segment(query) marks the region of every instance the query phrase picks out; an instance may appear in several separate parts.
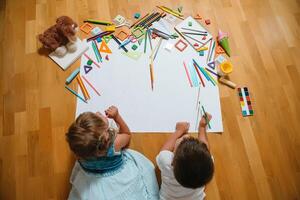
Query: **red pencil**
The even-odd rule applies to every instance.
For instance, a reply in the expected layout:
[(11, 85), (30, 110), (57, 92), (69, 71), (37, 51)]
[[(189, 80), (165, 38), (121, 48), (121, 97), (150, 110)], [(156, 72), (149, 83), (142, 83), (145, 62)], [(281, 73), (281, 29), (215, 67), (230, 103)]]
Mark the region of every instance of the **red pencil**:
[(190, 78), (189, 73), (186, 66), (185, 62), (183, 62), (184, 67), (185, 69), (186, 75), (187, 75), (190, 86), (192, 87), (192, 83)]
[(200, 79), (203, 86), (204, 88), (205, 86), (205, 85), (200, 73), (199, 70), (195, 64), (194, 62), (193, 64), (195, 69)]

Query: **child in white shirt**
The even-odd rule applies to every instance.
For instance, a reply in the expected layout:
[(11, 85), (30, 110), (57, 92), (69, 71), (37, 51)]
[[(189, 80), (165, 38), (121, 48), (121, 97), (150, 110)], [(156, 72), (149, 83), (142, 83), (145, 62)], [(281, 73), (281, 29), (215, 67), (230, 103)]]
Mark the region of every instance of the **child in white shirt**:
[(207, 119), (203, 116), (199, 123), (198, 138), (195, 138), (187, 134), (189, 127), (189, 123), (185, 122), (177, 122), (175, 133), (172, 134), (163, 146), (159, 154), (157, 155), (156, 160), (158, 166), (161, 172), (162, 182), (160, 192), (160, 200), (197, 200), (204, 199), (205, 195), (204, 190), (204, 186), (212, 179), (214, 171), (214, 166), (212, 158), (209, 151), (209, 147), (206, 132), (206, 127), (208, 122), (211, 118), (210, 114), (206, 113)]

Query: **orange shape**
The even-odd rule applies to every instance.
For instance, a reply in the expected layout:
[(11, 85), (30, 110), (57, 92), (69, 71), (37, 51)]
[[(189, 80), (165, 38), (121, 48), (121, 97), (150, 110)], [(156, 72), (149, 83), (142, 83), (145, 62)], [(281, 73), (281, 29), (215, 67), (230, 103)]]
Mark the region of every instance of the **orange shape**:
[(104, 40), (102, 40), (101, 47), (100, 45), (99, 51), (105, 53), (112, 53), (112, 52), (109, 48)]
[(91, 33), (90, 32), (94, 27), (88, 23), (84, 23), (80, 28), (80, 30), (87, 34)]
[(118, 39), (122, 41), (126, 39), (130, 34), (130, 30), (127, 26), (123, 26), (115, 30), (115, 35)]

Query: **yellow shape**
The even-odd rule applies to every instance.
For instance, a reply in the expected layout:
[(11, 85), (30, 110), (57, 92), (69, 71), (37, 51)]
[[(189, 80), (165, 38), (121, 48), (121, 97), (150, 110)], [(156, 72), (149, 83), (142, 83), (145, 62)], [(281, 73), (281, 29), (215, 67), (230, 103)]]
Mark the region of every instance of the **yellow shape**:
[(115, 25), (109, 25), (111, 26), (106, 26), (105, 29), (107, 31), (115, 31), (116, 28)]

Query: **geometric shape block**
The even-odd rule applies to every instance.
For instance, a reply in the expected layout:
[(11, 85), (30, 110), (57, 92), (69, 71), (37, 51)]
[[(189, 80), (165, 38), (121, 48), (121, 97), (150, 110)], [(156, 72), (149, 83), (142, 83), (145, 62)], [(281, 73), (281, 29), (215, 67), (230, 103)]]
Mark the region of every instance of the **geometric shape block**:
[(254, 111), (252, 110), (250, 110), (250, 115), (253, 115), (254, 113)]
[(103, 36), (102, 38), (106, 43), (107, 44), (112, 38), (112, 36), (110, 35), (105, 35), (107, 36)]
[(122, 15), (117, 15), (113, 20), (113, 22), (117, 25), (123, 24), (125, 21), (126, 20), (125, 17), (121, 16)]
[(95, 40), (99, 43), (102, 41), (101, 37), (99, 37)]
[(182, 52), (185, 48), (187, 48), (188, 45), (182, 40), (181, 39), (179, 40), (178, 41), (175, 45), (175, 46), (178, 50)]
[(188, 26), (192, 26), (192, 22), (190, 20), (188, 23)]
[(135, 19), (137, 19), (142, 15), (139, 13), (135, 13), (134, 16)]
[(137, 45), (133, 45), (132, 48), (134, 50), (135, 50), (139, 47)]
[(202, 40), (206, 40), (206, 36), (204, 36), (203, 35)]
[(105, 57), (106, 60), (109, 60), (109, 58), (107, 54)]
[(136, 38), (138, 39), (139, 38), (143, 35), (144, 35), (144, 33), (143, 29), (140, 28), (142, 27), (138, 27), (133, 30), (132, 31), (132, 35)]
[(84, 69), (85, 73), (86, 74), (92, 70), (92, 66), (88, 65), (84, 65)]
[(87, 63), (87, 65), (92, 65), (93, 61), (92, 60), (88, 60)]
[(98, 27), (96, 27), (91, 30), (91, 34), (94, 36), (99, 34), (103, 31)]
[(89, 34), (89, 33), (94, 27), (88, 23), (84, 23), (80, 28), (80, 30), (87, 34)]
[(214, 70), (215, 68), (215, 61), (213, 61), (209, 63), (208, 62), (207, 66)]
[(127, 26), (123, 26), (119, 28), (115, 31), (115, 34), (116, 38), (117, 38), (122, 41), (126, 39), (130, 34), (130, 30)]
[(105, 41), (103, 40), (99, 49), (100, 52), (107, 53), (112, 53), (112, 52), (108, 46), (107, 45)]
[(199, 51), (199, 56), (204, 56), (204, 51)]
[(211, 23), (210, 19), (206, 19), (205, 22), (206, 25), (212, 24)]
[(246, 111), (242, 111), (242, 115), (245, 116), (247, 116), (247, 112)]

